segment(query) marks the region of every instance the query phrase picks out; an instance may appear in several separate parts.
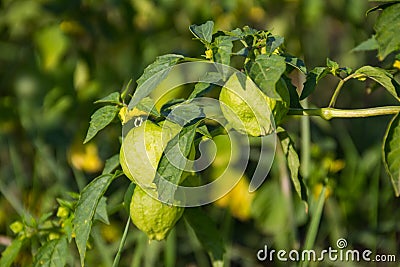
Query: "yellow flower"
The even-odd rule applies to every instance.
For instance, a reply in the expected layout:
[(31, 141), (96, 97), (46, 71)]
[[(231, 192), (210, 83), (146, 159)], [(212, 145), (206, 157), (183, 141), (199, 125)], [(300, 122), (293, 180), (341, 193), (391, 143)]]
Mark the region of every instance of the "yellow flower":
[(252, 201), (254, 197), (254, 193), (248, 192), (249, 184), (248, 180), (244, 175), (239, 181), (235, 187), (227, 194), (223, 197), (219, 199), (215, 202), (216, 205), (222, 207), (228, 207), (232, 215), (236, 218), (243, 221), (250, 218), (250, 210)]
[(400, 70), (400, 60), (395, 60), (394, 64), (393, 62), (393, 67), (394, 67)]
[(77, 169), (82, 170), (86, 172), (91, 172), (91, 173), (100, 171), (103, 166), (103, 163), (98, 154), (98, 148), (94, 143), (90, 143), (85, 145), (73, 145), (70, 150), (70, 161), (73, 166)]

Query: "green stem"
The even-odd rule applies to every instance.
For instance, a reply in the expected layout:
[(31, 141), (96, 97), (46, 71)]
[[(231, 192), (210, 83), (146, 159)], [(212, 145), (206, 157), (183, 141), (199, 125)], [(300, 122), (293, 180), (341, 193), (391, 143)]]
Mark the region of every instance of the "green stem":
[[(306, 235), (306, 238), (304, 246), (303, 251), (313, 249), (318, 231), (319, 226), (325, 201), (326, 187), (324, 184), (321, 191), (314, 211), (312, 215), (311, 221)], [(300, 266), (303, 267), (307, 267), (309, 262), (306, 258), (301, 264)]]
[(326, 108), (304, 109), (290, 109), (287, 115), (293, 115), (314, 116), (318, 116), (326, 120), (329, 120), (333, 118), (351, 118), (366, 117), (386, 115), (397, 114), (400, 112), (400, 106), (385, 106), (383, 107), (378, 107), (359, 109), (337, 109), (328, 107)]
[(340, 80), (336, 88), (328, 106), (329, 107), (331, 108), (332, 107), (335, 105), (337, 99), (342, 87), (343, 87), (344, 83), (355, 76), (355, 74), (352, 74), (343, 79), (340, 79)]
[(123, 248), (125, 244), (126, 239), (128, 234), (128, 231), (130, 223), (130, 217), (129, 217), (126, 224), (122, 238), (119, 246), (118, 251), (114, 259), (113, 265), (111, 266), (116, 267), (119, 265), (119, 262)]
[[(310, 153), (311, 141), (310, 122), (310, 118), (306, 116), (302, 116), (304, 117), (301, 117), (301, 123), (300, 127), (301, 131), (301, 151), (300, 149), (301, 155), (300, 159), (301, 161), (300, 167), (301, 169), (301, 173), (304, 179), (306, 179), (309, 177), (310, 167), (311, 158)], [(302, 103), (303, 107), (308, 108), (308, 102), (306, 98)]]

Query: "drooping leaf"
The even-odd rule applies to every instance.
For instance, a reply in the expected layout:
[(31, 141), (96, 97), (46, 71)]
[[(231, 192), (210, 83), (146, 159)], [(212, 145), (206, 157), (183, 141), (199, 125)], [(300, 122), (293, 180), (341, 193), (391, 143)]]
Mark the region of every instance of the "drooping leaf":
[(277, 91), (275, 86), (277, 81), (278, 81), (286, 69), (285, 58), (281, 56), (273, 54), (269, 56), (262, 54), (256, 57), (255, 61), (250, 61), (246, 66), (246, 70), (248, 74), (252, 79), (268, 97), (279, 99), (281, 98)]
[(392, 120), (389, 125), (386, 132), (384, 139), (383, 146), (383, 156), (385, 168), (388, 174), (391, 179), (394, 190), (397, 197), (400, 196), (400, 116), (398, 113)]
[(105, 174), (96, 178), (91, 182), (84, 188), (78, 201), (73, 222), (75, 237), (76, 242), (80, 256), (81, 261), (81, 265), (84, 266), (84, 261), (86, 253), (86, 248), (90, 233), (95, 213), (99, 202), (102, 197), (109, 186), (113, 180), (115, 176), (109, 174)]
[(87, 134), (85, 138), (84, 143), (86, 143), (92, 139), (97, 133), (111, 123), (117, 114), (119, 110), (118, 106), (113, 106), (107, 105), (95, 111), (95, 112), (91, 117), (90, 125)]
[(129, 105), (130, 110), (131, 109), (137, 106), (142, 99), (148, 96), (167, 76), (171, 67), (175, 65), (184, 58), (182, 55), (172, 54), (168, 54), (166, 55), (160, 56), (156, 58), (155, 62), (146, 67), (143, 74), (137, 81), (138, 86), (135, 92)]
[(169, 182), (177, 186), (187, 162), (187, 156), (189, 155), (199, 122), (183, 127), (179, 134), (170, 140), (167, 145), (160, 160), (157, 169), (157, 173), (154, 182), (157, 186), (158, 194), (158, 198), (164, 202), (174, 203), (174, 195), (176, 187), (167, 183)]
[(376, 32), (375, 38), (379, 46), (378, 52), (378, 56), (382, 61), (388, 55), (392, 52), (400, 50), (400, 36), (399, 32), (400, 26), (400, 3), (397, 3), (385, 8), (379, 16), (375, 24), (374, 28)]
[(212, 35), (214, 24), (214, 22), (212, 21), (207, 21), (206, 23), (199, 25), (191, 25), (189, 28), (193, 35), (197, 38), (204, 43), (208, 43), (208, 44), (212, 42)]
[(299, 158), (294, 146), (294, 143), (286, 131), (282, 128), (278, 128), (278, 136), (280, 140), (283, 151), (287, 160), (289, 170), (291, 175), (291, 179), (293, 183), (295, 189), (301, 200), (305, 201), (306, 204), (307, 199), (307, 195), (305, 186), (299, 174), (300, 163)]
[(359, 45), (352, 49), (352, 52), (357, 52), (366, 51), (377, 50), (379, 47), (378, 43), (375, 38), (374, 36), (361, 43)]
[(113, 171), (120, 165), (119, 160), (119, 154), (116, 154), (106, 160), (104, 168), (102, 172), (102, 174), (109, 174)]
[(325, 67), (316, 67), (308, 73), (304, 85), (302, 92), (300, 96), (300, 100), (302, 100), (309, 96), (315, 89), (317, 84), (318, 84), (319, 80), (326, 76), (329, 72), (329, 70)]
[(36, 255), (35, 256), (33, 266), (36, 267), (64, 267), (66, 263), (67, 258), (66, 256), (68, 252), (67, 240), (65, 237), (61, 237), (61, 238), (49, 241), (44, 246), (40, 247)]
[(99, 103), (116, 104), (121, 104), (120, 99), (120, 93), (118, 92), (114, 92), (94, 102), (95, 103)]
[(364, 66), (359, 69), (355, 71), (356, 76), (355, 74), (354, 78), (364, 80), (362, 79), (369, 78), (377, 82), (381, 85), (393, 96), (399, 101), (400, 101), (399, 95), (400, 95), (398, 83), (394, 80), (393, 81), (393, 76), (385, 70), (380, 68), (369, 66)]
[(24, 240), (17, 238), (15, 239), (14, 239), (10, 245), (2, 252), (0, 260), (0, 266), (4, 267), (8, 267), (11, 266), (14, 261), (17, 257), (22, 246), (24, 242)]
[(307, 74), (307, 70), (304, 61), (296, 57), (289, 55), (285, 55), (285, 62), (290, 65), (294, 67), (299, 70), (305, 74)]
[(290, 108), (302, 108), (302, 107), (299, 100), (299, 96), (296, 88), (292, 83), (291, 79), (285, 76), (285, 75), (283, 76), (282, 77), (283, 81), (284, 81), (289, 93), (290, 99)]
[(197, 238), (203, 247), (209, 255), (213, 267), (223, 267), (223, 258), (225, 251), (225, 249), (221, 233), (216, 227), (215, 223), (213, 222), (201, 208), (187, 208), (184, 213), (184, 218), (188, 225), (194, 232)]

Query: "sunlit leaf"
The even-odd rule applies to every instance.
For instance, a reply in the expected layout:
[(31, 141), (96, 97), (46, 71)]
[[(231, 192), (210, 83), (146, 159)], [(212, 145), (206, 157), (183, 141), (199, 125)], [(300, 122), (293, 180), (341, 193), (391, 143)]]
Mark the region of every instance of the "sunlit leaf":
[(138, 86), (133, 96), (129, 107), (132, 108), (136, 107), (142, 99), (148, 96), (167, 76), (171, 67), (178, 63), (178, 62), (184, 58), (182, 55), (170, 54), (160, 56), (156, 58), (155, 62), (146, 67), (143, 74), (137, 81)]
[(212, 35), (214, 24), (214, 22), (212, 21), (207, 21), (206, 23), (199, 25), (191, 25), (189, 28), (193, 35), (204, 43), (211, 43), (212, 39)]
[(100, 176), (96, 178), (85, 187), (82, 192), (75, 211), (75, 216), (73, 221), (74, 231), (76, 235), (75, 239), (78, 249), (80, 256), (81, 261), (81, 265), (84, 266), (84, 261), (86, 253), (86, 248), (96, 210), (100, 200), (109, 186), (113, 180), (114, 176), (110, 174), (106, 174)]
[(225, 249), (221, 233), (216, 227), (215, 223), (208, 217), (206, 213), (201, 210), (201, 208), (190, 208), (185, 210), (184, 215), (185, 220), (187, 223), (193, 230), (197, 238), (210, 257), (211, 261), (213, 267), (223, 267), (223, 258), (225, 251)]
[(383, 156), (385, 168), (391, 179), (395, 192), (396, 196), (400, 196), (400, 116), (398, 113), (392, 120), (389, 125), (386, 132), (384, 139), (383, 150)]
[(381, 85), (393, 96), (399, 101), (400, 101), (399, 94), (400, 94), (399, 90), (399, 86), (397, 82), (393, 80), (393, 76), (385, 70), (380, 68), (369, 66), (364, 66), (359, 69), (355, 71), (356, 76), (355, 74), (354, 78), (363, 80), (361, 79), (369, 78), (377, 82)]
[(118, 92), (114, 92), (96, 101), (95, 103), (100, 103), (117, 104), (121, 104), (120, 97), (120, 93)]
[(375, 38), (379, 46), (378, 53), (379, 58), (382, 60), (388, 55), (392, 52), (396, 51), (400, 49), (400, 36), (399, 32), (400, 26), (400, 3), (397, 3), (385, 8), (379, 16), (375, 24), (374, 28), (376, 32)]
[(107, 105), (95, 111), (95, 112), (91, 117), (90, 125), (85, 139), (83, 143), (86, 143), (92, 139), (97, 133), (111, 123), (117, 114), (119, 110), (120, 109), (116, 106), (111, 106)]
[(67, 241), (65, 237), (49, 241), (44, 246), (40, 247), (38, 251), (35, 256), (33, 266), (36, 267), (64, 267), (66, 263), (68, 250)]
[(379, 47), (378, 43), (375, 38), (376, 37), (371, 37), (365, 41), (359, 44), (359, 45), (352, 49), (352, 52), (369, 51), (373, 50), (377, 50)]

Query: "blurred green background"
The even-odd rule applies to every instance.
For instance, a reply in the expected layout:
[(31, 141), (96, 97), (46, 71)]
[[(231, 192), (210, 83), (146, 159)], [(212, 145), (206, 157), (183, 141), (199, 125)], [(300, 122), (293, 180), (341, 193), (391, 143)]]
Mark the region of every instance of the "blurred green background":
[[(193, 40), (188, 28), (192, 24), (200, 24), (208, 20), (215, 21), (216, 29), (228, 30), (247, 25), (259, 29), (266, 29), (284, 37), (287, 51), (305, 60), (308, 69), (324, 64), (327, 57), (353, 69), (366, 64), (385, 66), (376, 60), (374, 53), (352, 53), (351, 49), (372, 35), (376, 14), (364, 15), (372, 5), (365, 0), (263, 0), (191, 0), (100, 0), (96, 1), (3, 0), (0, 4), (0, 252), (13, 237), (9, 224), (29, 214), (36, 218), (47, 212), (56, 212), (56, 197), (67, 197), (67, 192), (77, 192), (100, 172), (105, 160), (119, 151), (120, 126), (109, 127), (88, 144), (82, 145), (89, 124), (90, 116), (97, 107), (93, 102), (114, 91), (120, 91), (132, 78), (134, 82), (157, 55), (176, 53), (194, 57), (204, 54), (203, 45)], [(311, 208), (325, 178), (329, 178), (329, 193), (316, 243), (319, 249), (335, 246), (337, 238), (346, 238), (350, 246), (359, 249), (370, 249), (376, 253), (399, 254), (400, 226), (399, 205), (381, 163), (380, 147), (389, 117), (363, 119), (337, 119), (328, 123), (319, 119), (311, 119), (310, 167), (304, 174), (309, 190)], [(277, 248), (297, 248), (303, 243), (309, 217), (295, 194), (287, 190), (285, 174), (282, 170), (282, 160), (278, 155), (269, 178), (260, 190), (248, 200), (239, 190), (236, 194), (237, 201), (249, 209), (249, 214), (239, 214), (240, 205), (222, 203), (218, 206), (230, 205), (230, 210), (212, 205), (205, 207), (222, 230), (228, 248), (227, 261), (233, 266), (257, 266), (256, 252), (265, 245)], [(208, 266), (208, 260), (198, 243), (181, 222), (166, 243), (148, 243), (139, 231), (131, 230), (120, 266)], [(119, 179), (107, 192), (111, 225), (95, 224), (92, 248), (88, 255), (87, 266), (111, 266), (127, 216), (119, 206), (128, 183), (128, 179)], [(353, 82), (346, 85), (338, 101), (338, 107), (352, 108), (374, 106), (394, 103), (384, 90), (370, 90), (367, 84)], [(310, 105), (326, 106), (337, 83), (336, 79), (326, 78), (310, 99)], [(298, 148), (303, 151), (300, 140), (300, 118), (290, 118), (284, 126), (290, 130)], [(77, 266), (79, 260), (72, 244), (69, 266)], [(30, 254), (28, 250), (18, 259), (22, 267), (29, 261)], [(351, 266), (366, 266), (355, 263), (347, 263)], [(278, 262), (268, 266), (279, 266)]]

